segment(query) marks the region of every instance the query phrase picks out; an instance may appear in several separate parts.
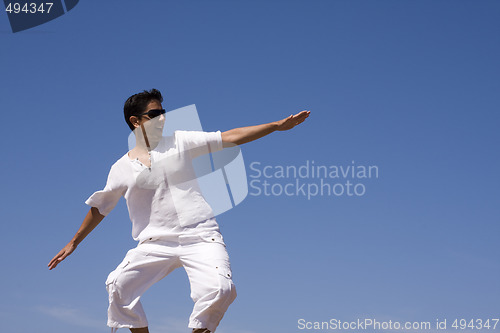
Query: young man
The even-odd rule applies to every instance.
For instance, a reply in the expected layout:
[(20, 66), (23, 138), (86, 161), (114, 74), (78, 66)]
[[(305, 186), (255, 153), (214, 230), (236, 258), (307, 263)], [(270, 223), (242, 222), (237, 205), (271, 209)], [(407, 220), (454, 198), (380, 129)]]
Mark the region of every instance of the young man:
[(238, 128), (223, 132), (176, 131), (172, 137), (162, 137), (165, 118), (162, 106), (163, 98), (158, 90), (154, 89), (133, 95), (124, 104), (125, 120), (135, 135), (136, 145), (112, 166), (104, 189), (93, 194), (86, 202), (91, 208), (73, 239), (48, 263), (49, 269), (53, 269), (72, 252), (115, 206), (122, 195), (126, 199), (132, 226), (132, 237), (140, 244), (128, 252), (122, 262), (107, 278), (106, 285), (109, 294), (108, 325), (113, 331), (119, 328), (128, 328), (134, 333), (148, 333), (148, 324), (140, 300), (141, 295), (152, 285), (179, 267), (184, 267), (189, 278), (192, 298), (195, 304), (189, 322), (189, 327), (193, 329), (193, 333), (207, 333), (214, 332), (225, 312), (237, 295), (231, 277), (229, 258), (217, 223), (209, 206), (202, 195), (193, 170), (192, 159), (209, 152), (214, 152), (232, 145), (238, 145), (252, 141), (276, 131), (288, 130), (303, 122), (310, 115), (308, 110), (275, 122), (254, 126)]

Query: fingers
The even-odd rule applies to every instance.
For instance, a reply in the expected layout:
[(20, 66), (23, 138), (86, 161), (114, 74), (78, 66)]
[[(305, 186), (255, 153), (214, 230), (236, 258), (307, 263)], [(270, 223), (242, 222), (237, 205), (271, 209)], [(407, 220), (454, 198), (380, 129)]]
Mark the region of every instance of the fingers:
[[(310, 112), (311, 111), (302, 111), (296, 114), (292, 117), (291, 116), (291, 120), (298, 121), (302, 122), (304, 120), (309, 116)], [(289, 118), (290, 120), (290, 117)]]
[(53, 260), (49, 266), (49, 270), (52, 270), (54, 268), (61, 262), (65, 259), (67, 255), (63, 256)]
[(48, 264), (49, 270), (51, 270), (54, 268), (63, 260), (69, 255), (66, 251), (62, 250), (64, 251), (59, 252)]
[(309, 116), (310, 112), (311, 111), (305, 110), (302, 111), (294, 115), (293, 114), (288, 117), (281, 120), (281, 123), (278, 129), (278, 130), (282, 131), (291, 129), (303, 122)]
[(49, 270), (51, 270), (55, 268), (58, 264), (60, 261), (53, 261), (55, 262), (51, 262), (48, 267), (49, 267)]
[(294, 124), (295, 126), (303, 122), (309, 116), (310, 112), (310, 111), (305, 110), (300, 112), (294, 116), (295, 124)]
[(53, 259), (52, 259), (48, 265), (49, 269), (50, 270), (51, 270), (57, 266), (60, 261), (61, 260), (59, 260), (55, 258)]
[(61, 259), (59, 259), (59, 255), (58, 255), (52, 259), (49, 263), (48, 265), (49, 269), (50, 270), (56, 267), (59, 262), (63, 260)]
[(310, 111), (306, 110), (304, 110), (300, 112), (295, 115), (295, 117), (301, 118), (305, 118), (304, 119), (308, 117), (310, 113)]

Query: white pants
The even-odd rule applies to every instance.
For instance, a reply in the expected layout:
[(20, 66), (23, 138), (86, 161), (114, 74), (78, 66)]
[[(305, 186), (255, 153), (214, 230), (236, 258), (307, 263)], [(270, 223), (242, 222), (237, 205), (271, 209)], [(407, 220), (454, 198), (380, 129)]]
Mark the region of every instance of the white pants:
[(203, 236), (180, 236), (178, 241), (149, 240), (128, 251), (123, 261), (107, 278), (106, 285), (109, 295), (108, 326), (114, 328), (139, 328), (148, 326), (147, 320), (140, 301), (141, 295), (151, 286), (166, 276), (176, 268), (183, 266), (187, 273), (190, 282), (191, 296), (195, 304), (189, 322), (189, 328), (205, 328), (214, 332), (225, 312), (236, 296), (236, 291), (233, 283), (228, 255), (220, 233), (214, 233)]

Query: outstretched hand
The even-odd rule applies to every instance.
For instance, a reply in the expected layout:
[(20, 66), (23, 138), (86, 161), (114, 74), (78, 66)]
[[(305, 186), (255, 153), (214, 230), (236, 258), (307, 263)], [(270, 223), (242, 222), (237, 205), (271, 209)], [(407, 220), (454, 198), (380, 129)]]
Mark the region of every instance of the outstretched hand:
[(48, 265), (50, 271), (54, 268), (63, 260), (68, 256), (76, 249), (76, 245), (75, 245), (71, 242), (70, 242), (50, 261)]
[(293, 115), (292, 115), (277, 122), (278, 124), (277, 131), (282, 131), (289, 130), (303, 122), (309, 116), (310, 112), (310, 111), (305, 110)]

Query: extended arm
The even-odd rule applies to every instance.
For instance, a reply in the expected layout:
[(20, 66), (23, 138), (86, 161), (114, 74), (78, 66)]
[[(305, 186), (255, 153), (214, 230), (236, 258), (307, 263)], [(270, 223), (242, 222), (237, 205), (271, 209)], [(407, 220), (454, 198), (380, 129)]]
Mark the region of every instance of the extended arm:
[(311, 111), (302, 111), (294, 115), (290, 116), (281, 120), (269, 123), (259, 125), (237, 128), (226, 131), (221, 134), (223, 143), (227, 144), (223, 146), (230, 146), (234, 144), (238, 145), (253, 141), (269, 134), (275, 131), (283, 131), (291, 129), (305, 120), (309, 115)]
[(92, 207), (87, 214), (82, 223), (79, 229), (71, 241), (50, 261), (48, 265), (49, 269), (51, 270), (56, 267), (59, 263), (72, 253), (76, 248), (83, 240), (102, 220), (105, 216), (100, 214), (97, 208)]

